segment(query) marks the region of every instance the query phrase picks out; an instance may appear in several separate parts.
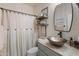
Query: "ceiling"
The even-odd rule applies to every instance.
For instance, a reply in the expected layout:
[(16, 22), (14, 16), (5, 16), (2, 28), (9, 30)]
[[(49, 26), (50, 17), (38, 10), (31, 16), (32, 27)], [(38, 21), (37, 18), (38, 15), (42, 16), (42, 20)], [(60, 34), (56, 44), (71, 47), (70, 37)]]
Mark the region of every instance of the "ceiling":
[(25, 4), (33, 6), (37, 6), (41, 5), (50, 4), (48, 3), (25, 3)]

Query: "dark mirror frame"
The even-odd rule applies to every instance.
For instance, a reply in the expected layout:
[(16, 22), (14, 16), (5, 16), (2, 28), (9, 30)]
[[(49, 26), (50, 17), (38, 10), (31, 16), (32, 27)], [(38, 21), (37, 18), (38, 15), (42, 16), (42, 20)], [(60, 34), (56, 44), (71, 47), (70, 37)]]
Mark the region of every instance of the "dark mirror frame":
[(73, 21), (73, 4), (71, 2), (72, 14), (72, 18), (71, 25), (69, 31), (62, 31), (56, 30), (55, 25), (55, 12), (57, 5), (54, 10), (53, 22), (54, 26), (54, 30), (61, 32), (70, 32), (71, 30), (72, 25)]
[(79, 3), (76, 3), (76, 4), (78, 7), (79, 9)]

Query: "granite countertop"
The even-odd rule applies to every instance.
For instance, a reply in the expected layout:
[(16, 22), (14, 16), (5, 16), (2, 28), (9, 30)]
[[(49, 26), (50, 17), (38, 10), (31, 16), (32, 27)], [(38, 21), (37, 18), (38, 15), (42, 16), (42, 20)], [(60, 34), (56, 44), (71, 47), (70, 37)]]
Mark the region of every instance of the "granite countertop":
[(61, 47), (56, 47), (50, 44), (48, 40), (46, 39), (39, 39), (38, 42), (42, 44), (52, 50), (64, 56), (79, 56), (79, 49), (73, 48), (75, 47), (70, 46), (66, 43)]

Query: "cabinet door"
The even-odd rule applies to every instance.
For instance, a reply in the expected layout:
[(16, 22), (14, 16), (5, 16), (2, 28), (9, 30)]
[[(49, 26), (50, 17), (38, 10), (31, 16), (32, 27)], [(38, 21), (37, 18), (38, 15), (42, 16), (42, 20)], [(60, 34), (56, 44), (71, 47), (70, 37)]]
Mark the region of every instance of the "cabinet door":
[(38, 50), (38, 56), (46, 56), (46, 54), (39, 49)]
[(40, 50), (44, 52), (46, 55), (51, 56), (61, 56), (61, 54), (57, 53), (54, 51), (45, 46), (40, 43), (38, 43), (38, 48), (40, 48)]

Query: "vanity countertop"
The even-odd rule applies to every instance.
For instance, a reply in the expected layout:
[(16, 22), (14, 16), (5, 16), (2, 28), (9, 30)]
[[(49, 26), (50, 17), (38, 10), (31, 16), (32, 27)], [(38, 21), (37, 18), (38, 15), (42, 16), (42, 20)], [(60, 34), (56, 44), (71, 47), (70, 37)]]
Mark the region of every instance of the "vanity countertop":
[(69, 46), (69, 45), (65, 43), (62, 47), (56, 47), (50, 44), (48, 40), (46, 39), (39, 39), (38, 42), (50, 49), (64, 56), (79, 56), (79, 49), (73, 48), (75, 47)]

